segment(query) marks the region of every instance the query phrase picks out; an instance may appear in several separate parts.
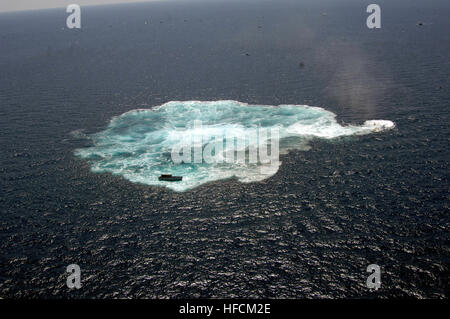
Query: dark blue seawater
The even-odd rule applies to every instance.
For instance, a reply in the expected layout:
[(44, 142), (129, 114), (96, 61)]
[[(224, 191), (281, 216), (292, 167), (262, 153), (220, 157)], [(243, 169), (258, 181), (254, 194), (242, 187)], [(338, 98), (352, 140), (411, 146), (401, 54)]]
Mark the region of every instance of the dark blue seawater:
[[(0, 298), (39, 297), (43, 298), (164, 297), (374, 298), (383, 297), (449, 298), (449, 215), (450, 6), (447, 1), (378, 1), (382, 9), (382, 29), (372, 31), (365, 26), (367, 3), (359, 1), (174, 1), (82, 8), (82, 30), (65, 29), (66, 9), (0, 13)], [(83, 136), (104, 130), (112, 117), (137, 108), (149, 108), (172, 100), (235, 100), (252, 104), (305, 104), (319, 106), (337, 114), (339, 123), (358, 124), (375, 118), (395, 121), (396, 129), (381, 133), (331, 140), (313, 140), (309, 151), (295, 150), (281, 157), (282, 165), (276, 175), (261, 182), (244, 184), (232, 179), (218, 181), (184, 192), (133, 183), (117, 175), (92, 173), (90, 163), (75, 156), (75, 150), (91, 145)], [(367, 265), (379, 264), (382, 271), (382, 286), (377, 292), (366, 288)], [(82, 269), (82, 289), (68, 290), (66, 266), (75, 263)]]

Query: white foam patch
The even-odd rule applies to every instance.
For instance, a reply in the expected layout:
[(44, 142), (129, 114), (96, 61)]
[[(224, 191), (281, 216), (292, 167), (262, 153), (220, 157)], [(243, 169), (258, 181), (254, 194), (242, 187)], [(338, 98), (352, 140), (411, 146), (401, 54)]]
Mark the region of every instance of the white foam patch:
[[(331, 139), (344, 136), (367, 134), (391, 129), (396, 126), (393, 122), (385, 120), (370, 120), (359, 126), (353, 125), (344, 126), (337, 123), (335, 114), (322, 108), (303, 105), (282, 105), (278, 106), (250, 105), (236, 101), (173, 101), (150, 109), (132, 110), (112, 119), (104, 131), (89, 136), (93, 143), (91, 147), (76, 150), (76, 155), (90, 161), (93, 172), (107, 172), (122, 176), (130, 181), (149, 185), (164, 186), (176, 191), (185, 191), (209, 182), (235, 177), (243, 183), (260, 181), (273, 175), (278, 171), (278, 166), (265, 167), (261, 164), (238, 163), (188, 163), (175, 164), (171, 156), (172, 149), (188, 136), (200, 138), (202, 148), (215, 137), (229, 134), (233, 136), (247, 136), (257, 128), (278, 129), (279, 133), (280, 154), (292, 148), (304, 149), (312, 138)], [(157, 180), (161, 174), (183, 175), (183, 181), (170, 183)], [(246, 139), (244, 147), (247, 149), (259, 146)], [(224, 157), (228, 150), (225, 140), (223, 154), (214, 154), (218, 157)], [(196, 121), (202, 121), (201, 128), (195, 126)], [(290, 143), (282, 143), (289, 139)]]

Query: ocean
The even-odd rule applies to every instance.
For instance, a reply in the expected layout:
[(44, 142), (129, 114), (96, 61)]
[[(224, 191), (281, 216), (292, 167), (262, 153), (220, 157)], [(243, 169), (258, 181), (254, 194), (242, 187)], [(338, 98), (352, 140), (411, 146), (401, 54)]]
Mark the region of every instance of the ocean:
[[(81, 7), (81, 29), (67, 29), (65, 8), (0, 14), (0, 298), (449, 298), (449, 206), (450, 4), (446, 1), (377, 1), (381, 8), (381, 29), (368, 29), (366, 3), (354, 0), (336, 1), (253, 0), (239, 1), (175, 0), (123, 5)], [(157, 123), (154, 114), (169, 102), (171, 114), (163, 120), (177, 119), (177, 128), (191, 125), (198, 116), (218, 119), (208, 113), (208, 106), (219, 104), (225, 111), (226, 127), (255, 121), (281, 127), (298, 115), (303, 105), (318, 107), (318, 115), (307, 124), (319, 133), (305, 132), (301, 147), (287, 147), (280, 155), (280, 167), (266, 178), (245, 179), (249, 171), (203, 169), (193, 183), (166, 188), (153, 180), (162, 151), (150, 159), (137, 157), (135, 151), (147, 147), (138, 132), (151, 133)], [(371, 120), (393, 121), (394, 128), (363, 134), (353, 134)], [(68, 289), (66, 266), (77, 263), (81, 270), (81, 289)], [(367, 288), (367, 265), (380, 265), (382, 286), (376, 290)], [(323, 115), (336, 131), (356, 128), (348, 134), (320, 135)], [(131, 135), (133, 152), (117, 151), (118, 142)], [(265, 108), (287, 105), (291, 113), (275, 114)], [(183, 108), (193, 103), (184, 101), (209, 101), (199, 109)], [(162, 124), (163, 136), (171, 131)]]

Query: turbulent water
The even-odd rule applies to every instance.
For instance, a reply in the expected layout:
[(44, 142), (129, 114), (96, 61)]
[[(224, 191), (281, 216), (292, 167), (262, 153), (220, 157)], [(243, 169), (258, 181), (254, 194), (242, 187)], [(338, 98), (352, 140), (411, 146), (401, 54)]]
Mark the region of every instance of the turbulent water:
[[(343, 126), (337, 123), (335, 114), (322, 108), (303, 105), (282, 105), (278, 106), (250, 105), (236, 101), (187, 101), (183, 102), (173, 101), (148, 110), (140, 109), (127, 112), (111, 120), (106, 130), (91, 136), (94, 145), (88, 148), (77, 150), (77, 155), (92, 162), (92, 171), (97, 173), (106, 172), (122, 176), (131, 181), (151, 185), (165, 186), (177, 191), (184, 191), (209, 182), (235, 177), (242, 182), (253, 182), (260, 181), (275, 174), (279, 168), (278, 156), (273, 156), (274, 162), (264, 163), (260, 158), (250, 163), (249, 154), (251, 150), (258, 151), (267, 143), (264, 155), (268, 155), (268, 150), (284, 153), (289, 149), (305, 149), (308, 141), (314, 138), (331, 139), (343, 136), (360, 135), (394, 128), (394, 122), (383, 120), (367, 120), (362, 126), (350, 125)], [(169, 183), (157, 180), (160, 174), (182, 175), (184, 180), (174, 183)], [(174, 162), (174, 149), (181, 158), (188, 151), (188, 158), (180, 163)], [(201, 153), (198, 161), (194, 159), (196, 143)], [(238, 150), (245, 155), (239, 162), (237, 155)], [(207, 145), (213, 145), (212, 150), (206, 155)], [(208, 161), (207, 155), (212, 155), (212, 160)], [(231, 154), (231, 160), (226, 160)]]
[[(136, 4), (82, 8), (82, 30), (67, 30), (65, 9), (0, 14), (0, 298), (449, 298), (450, 251), (449, 184), (450, 88), (450, 1), (380, 0), (382, 29), (367, 29), (367, 4), (359, 0), (238, 0), (234, 1), (168, 0)], [(268, 177), (261, 174), (262, 165), (237, 167), (235, 163), (195, 163), (187, 174), (188, 164), (171, 165), (170, 149), (181, 137), (205, 136), (200, 145), (205, 149), (211, 136), (232, 129), (241, 134), (263, 127), (279, 129), (280, 164)], [(68, 289), (66, 267), (77, 263), (81, 269), (81, 289)], [(381, 288), (375, 291), (366, 286), (368, 264), (381, 267)], [(161, 184), (154, 178), (165, 171), (185, 176), (183, 183)], [(201, 134), (195, 134), (195, 118), (202, 119)]]

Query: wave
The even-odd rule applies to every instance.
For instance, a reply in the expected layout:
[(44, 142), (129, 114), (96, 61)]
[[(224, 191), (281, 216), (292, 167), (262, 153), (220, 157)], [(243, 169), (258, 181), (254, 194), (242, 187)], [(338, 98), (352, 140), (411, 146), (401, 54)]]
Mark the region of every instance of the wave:
[[(133, 182), (166, 187), (176, 191), (185, 191), (209, 182), (235, 177), (242, 182), (251, 182), (260, 181), (275, 174), (282, 162), (274, 161), (268, 168), (267, 163), (249, 161), (250, 152), (266, 143), (272, 154), (285, 153), (290, 149), (307, 150), (309, 141), (314, 138), (331, 139), (343, 136), (360, 135), (388, 130), (396, 127), (393, 122), (386, 120), (369, 120), (360, 125), (341, 125), (337, 123), (335, 114), (322, 108), (303, 105), (251, 105), (237, 101), (227, 100), (225, 101), (172, 101), (150, 109), (139, 109), (130, 111), (113, 118), (105, 130), (89, 136), (92, 146), (76, 150), (74, 154), (89, 161), (93, 172), (100, 173), (107, 172), (121, 176)], [(173, 160), (174, 149), (188, 142), (194, 143), (193, 153), (195, 158), (195, 147), (202, 152), (214, 141), (218, 147), (209, 153), (216, 161), (195, 161), (178, 163)], [(170, 183), (157, 180), (160, 174), (183, 175), (183, 181)], [(233, 157), (240, 147), (245, 150), (245, 157), (234, 161), (225, 161), (231, 151)], [(271, 133), (255, 139), (248, 138), (265, 129)]]

